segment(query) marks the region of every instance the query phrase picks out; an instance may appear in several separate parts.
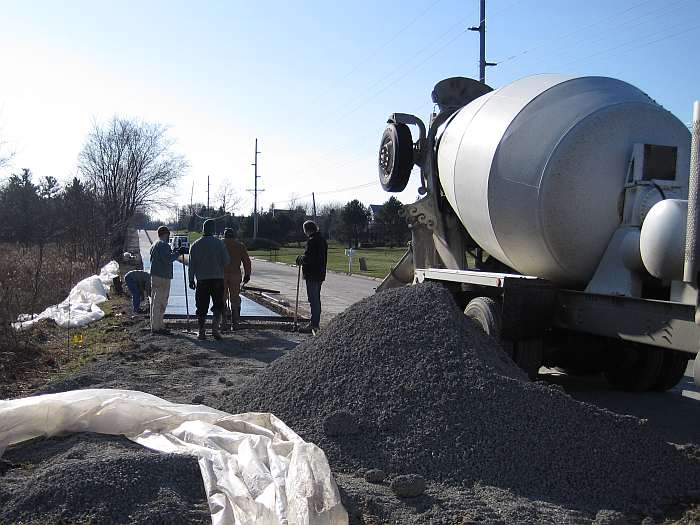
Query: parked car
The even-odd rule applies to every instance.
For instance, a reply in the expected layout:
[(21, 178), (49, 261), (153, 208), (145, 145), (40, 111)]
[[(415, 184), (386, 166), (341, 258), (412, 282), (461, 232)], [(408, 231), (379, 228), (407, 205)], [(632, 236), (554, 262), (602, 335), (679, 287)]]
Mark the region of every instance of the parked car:
[(189, 241), (187, 235), (174, 235), (170, 240), (170, 244), (173, 249), (185, 248), (187, 254), (189, 251)]

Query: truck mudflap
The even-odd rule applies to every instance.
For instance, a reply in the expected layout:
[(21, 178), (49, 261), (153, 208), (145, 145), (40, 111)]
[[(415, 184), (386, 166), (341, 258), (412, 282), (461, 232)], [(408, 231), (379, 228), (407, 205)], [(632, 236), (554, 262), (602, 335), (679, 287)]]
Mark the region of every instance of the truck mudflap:
[(544, 331), (551, 327), (553, 317), (556, 311), (557, 291), (548, 281), (537, 279), (516, 279), (506, 278), (503, 283), (503, 289), (501, 331), (503, 337), (515, 341), (541, 337)]
[(532, 276), (471, 270), (458, 270), (429, 268), (415, 270), (415, 282), (433, 281), (450, 283), (461, 286), (461, 290), (472, 297), (487, 295), (501, 297), (501, 336), (510, 340), (524, 340), (542, 336), (543, 332), (551, 327), (553, 317), (556, 311), (557, 291), (550, 282)]
[(690, 305), (665, 301), (595, 294), (560, 289), (557, 293), (557, 306), (553, 321), (554, 326), (561, 328), (624, 340), (657, 347), (682, 351), (696, 356), (700, 339), (700, 327), (695, 322), (695, 305)]

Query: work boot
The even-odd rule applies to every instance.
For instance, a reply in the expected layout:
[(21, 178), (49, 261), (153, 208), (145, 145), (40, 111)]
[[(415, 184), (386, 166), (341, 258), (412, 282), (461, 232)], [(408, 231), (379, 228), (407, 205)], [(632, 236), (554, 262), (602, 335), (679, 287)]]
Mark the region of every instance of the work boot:
[(214, 312), (212, 323), (212, 334), (215, 340), (221, 340), (222, 337), (219, 331), (219, 328), (221, 320), (221, 312)]
[(200, 340), (206, 340), (205, 326), (206, 318), (204, 317), (199, 317), (198, 320), (199, 331), (198, 338)]
[(231, 323), (230, 327), (231, 331), (234, 331), (238, 329), (238, 325), (240, 316), (240, 311), (233, 310), (231, 314)]

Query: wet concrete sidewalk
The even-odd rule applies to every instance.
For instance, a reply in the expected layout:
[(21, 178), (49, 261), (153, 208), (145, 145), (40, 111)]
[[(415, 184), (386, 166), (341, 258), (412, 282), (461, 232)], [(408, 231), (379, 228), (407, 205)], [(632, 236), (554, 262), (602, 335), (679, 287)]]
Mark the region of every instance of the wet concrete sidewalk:
[[(195, 315), (195, 291), (185, 285), (186, 280), (183, 274), (184, 268), (183, 263), (179, 260), (173, 262), (173, 278), (171, 282), (169, 301), (165, 312), (166, 316), (185, 316), (189, 310), (190, 317)], [(241, 318), (279, 317), (278, 314), (245, 297), (241, 296)], [(150, 256), (151, 238), (155, 239), (155, 232), (148, 232), (139, 229), (139, 246), (144, 270), (150, 272)], [(211, 317), (211, 311), (207, 314)]]

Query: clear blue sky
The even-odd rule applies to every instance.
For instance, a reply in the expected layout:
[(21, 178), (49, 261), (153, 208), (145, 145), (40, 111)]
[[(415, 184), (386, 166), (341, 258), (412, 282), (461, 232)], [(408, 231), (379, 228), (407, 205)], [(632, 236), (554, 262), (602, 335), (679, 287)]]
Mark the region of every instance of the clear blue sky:
[[(290, 1), (78, 1), (0, 0), (0, 133), (16, 152), (13, 166), (1, 176), (28, 166), (39, 177), (50, 174), (64, 181), (75, 173), (76, 158), (93, 119), (106, 119), (115, 113), (168, 124), (181, 152), (190, 160), (191, 170), (172, 197), (174, 202), (188, 203), (193, 180), (195, 201), (206, 200), (206, 176), (211, 175), (212, 196), (220, 182), (228, 178), (244, 199), (239, 211), (249, 213), (251, 206), (253, 143), (259, 137), (262, 206), (286, 207), (288, 198), (317, 191), (317, 202), (359, 200), (379, 204), (388, 198), (377, 182), (376, 153), (386, 118), (392, 112), (413, 112), (428, 120), (432, 86), (443, 77), (477, 75), (478, 35), (464, 29), (478, 23), (478, 0)], [(524, 76), (544, 72), (612, 76), (636, 85), (687, 123), (693, 100), (700, 99), (700, 69), (694, 53), (700, 45), (700, 0), (599, 0), (577, 1), (527, 0), (487, 0), (487, 59), (500, 64), (487, 70), (487, 82), (494, 88)], [(415, 183), (399, 196), (405, 202), (415, 199)], [(360, 185), (369, 186), (343, 191), (337, 190)]]

